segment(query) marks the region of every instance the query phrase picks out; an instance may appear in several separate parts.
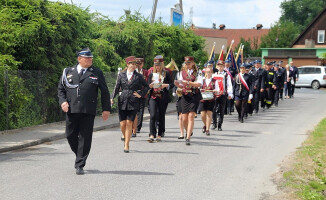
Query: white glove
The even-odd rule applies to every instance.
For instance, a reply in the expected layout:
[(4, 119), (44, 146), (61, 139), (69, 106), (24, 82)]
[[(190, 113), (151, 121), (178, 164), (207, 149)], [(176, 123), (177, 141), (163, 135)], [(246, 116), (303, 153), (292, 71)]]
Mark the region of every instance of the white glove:
[(253, 94), (249, 94), (249, 99), (250, 101), (253, 97)]
[(173, 95), (175, 98), (176, 94), (177, 93), (172, 93), (172, 97)]

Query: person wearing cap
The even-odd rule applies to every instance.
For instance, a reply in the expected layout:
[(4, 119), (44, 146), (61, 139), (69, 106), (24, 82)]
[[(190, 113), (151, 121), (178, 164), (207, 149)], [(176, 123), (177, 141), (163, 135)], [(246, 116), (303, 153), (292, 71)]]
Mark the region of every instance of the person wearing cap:
[(124, 152), (129, 154), (129, 144), (132, 132), (133, 121), (134, 121), (139, 108), (140, 98), (145, 97), (149, 89), (149, 87), (143, 76), (135, 70), (137, 65), (136, 64), (136, 56), (128, 56), (125, 60), (127, 67), (121, 72), (119, 74), (117, 79), (115, 88), (113, 92), (113, 98), (111, 99), (111, 103), (114, 103), (113, 99), (121, 92), (118, 99), (118, 109), (120, 125), (121, 131), (123, 135), (122, 139), (124, 140)]
[[(252, 115), (254, 108), (252, 101), (252, 99), (248, 100), (245, 111), (244, 118), (245, 119), (247, 119), (248, 115)], [(246, 72), (249, 76), (250, 79), (252, 83), (252, 91), (253, 89), (253, 85), (255, 78), (252, 72), (253, 62), (249, 62), (246, 66)]]
[(284, 77), (283, 73), (280, 68), (279, 64), (276, 64), (275, 62), (274, 67), (275, 74), (272, 88), (274, 89), (274, 101), (273, 103), (275, 107), (278, 107), (279, 95), (280, 91), (281, 93), (281, 88), (283, 87), (284, 83)]
[(238, 120), (242, 123), (244, 122), (245, 108), (246, 110), (248, 100), (250, 100), (253, 98), (252, 91), (252, 79), (251, 79), (249, 74), (245, 72), (247, 67), (249, 70), (249, 65), (243, 63), (240, 67), (240, 72), (236, 75), (235, 80), (235, 89), (234, 87), (235, 95), (235, 106), (238, 113)]
[[(266, 76), (264, 71), (261, 67), (261, 62), (260, 60), (256, 60), (255, 63), (255, 67), (252, 71), (253, 74), (255, 78), (254, 82), (253, 91), (253, 104), (255, 113), (258, 113), (259, 109), (259, 103), (261, 100), (263, 96), (263, 93), (265, 89), (265, 80)], [(264, 102), (262, 100), (262, 107), (264, 106)]]
[(284, 61), (279, 61), (279, 68), (283, 75), (283, 81), (282, 85), (280, 89), (279, 96), (280, 99), (283, 100), (284, 87), (286, 83), (286, 71), (284, 67), (282, 66), (283, 62)]
[(197, 93), (198, 87), (201, 87), (202, 79), (198, 72), (198, 68), (196, 66), (194, 61), (194, 57), (190, 56), (186, 56), (184, 59), (186, 67), (182, 69), (181, 74), (176, 82), (175, 80), (176, 86), (182, 90), (182, 96), (180, 101), (182, 116), (183, 124), (186, 130), (186, 145), (190, 145), (190, 140), (192, 133), (193, 135), (194, 121), (195, 115), (198, 107), (199, 101), (197, 103), (197, 96), (196, 98)]
[(66, 114), (66, 136), (71, 149), (76, 155), (75, 163), (76, 173), (78, 175), (84, 174), (84, 167), (91, 148), (94, 120), (96, 114), (96, 110), (98, 93), (99, 88), (101, 92), (102, 116), (103, 120), (107, 120), (109, 117), (111, 109), (110, 99), (110, 95), (103, 73), (100, 69), (93, 66), (93, 55), (89, 48), (85, 48), (78, 52), (78, 64), (64, 69), (58, 87), (58, 93), (59, 103), (62, 109)]
[(205, 72), (207, 68), (213, 69), (212, 70), (213, 75), (215, 73), (219, 71), (215, 68), (214, 69), (215, 62), (211, 60), (209, 61), (204, 64), (204, 68), (202, 72), (203, 72), (204, 76), (205, 74)]
[[(144, 97), (140, 98), (140, 106), (135, 119), (133, 127), (132, 137), (136, 137), (136, 133), (140, 133), (142, 126), (144, 112), (145, 104), (147, 99), (147, 95)], [(143, 69), (144, 63), (144, 58), (136, 58), (136, 65), (137, 63), (136, 71), (142, 75), (146, 82), (148, 79), (148, 71), (145, 69)]]
[[(214, 73), (213, 78), (217, 81), (219, 85), (218, 89), (221, 94), (215, 101), (215, 105), (212, 118), (213, 118), (213, 125), (212, 129), (214, 129), (218, 128), (218, 131), (222, 131), (222, 126), (225, 112), (226, 100), (228, 99), (232, 99), (233, 97), (233, 87), (230, 75), (229, 74), (225, 69), (225, 65), (224, 61), (220, 60), (217, 63), (217, 65), (218, 73)], [(219, 112), (218, 119), (217, 121), (217, 115)]]
[[(150, 88), (149, 99), (150, 127), (150, 132), (148, 142), (153, 143), (157, 135), (156, 141), (160, 142), (165, 129), (165, 104), (168, 104), (170, 102), (169, 89), (173, 87), (173, 83), (170, 77), (169, 72), (165, 70), (164, 64), (164, 60), (162, 56), (156, 56), (154, 59), (154, 63), (153, 72), (149, 74), (148, 83)], [(157, 124), (158, 126), (158, 134), (157, 131)]]
[[(238, 72), (237, 71), (233, 66), (231, 69), (231, 61), (230, 59), (226, 59), (225, 62), (225, 70), (229, 75), (231, 79), (233, 87), (234, 90), (235, 81), (235, 77)], [(232, 99), (227, 99), (226, 107), (225, 112), (226, 114), (230, 114), (231, 115), (234, 110), (234, 98)], [(234, 91), (233, 92), (234, 94)]]
[(267, 95), (266, 98), (266, 103), (267, 109), (269, 109), (274, 101), (274, 92), (275, 92), (273, 88), (273, 83), (275, 75), (275, 72), (272, 66), (273, 66), (273, 63), (271, 62), (267, 62), (266, 67), (267, 65), (267, 71), (266, 88)]

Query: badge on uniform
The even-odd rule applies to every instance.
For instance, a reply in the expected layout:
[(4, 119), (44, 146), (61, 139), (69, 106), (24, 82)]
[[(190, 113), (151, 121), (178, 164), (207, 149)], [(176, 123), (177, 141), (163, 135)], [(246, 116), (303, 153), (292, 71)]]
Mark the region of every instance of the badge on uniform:
[(72, 83), (72, 74), (68, 74), (67, 77), (69, 83)]
[(94, 79), (92, 80), (97, 80), (99, 78), (90, 76), (89, 78)]

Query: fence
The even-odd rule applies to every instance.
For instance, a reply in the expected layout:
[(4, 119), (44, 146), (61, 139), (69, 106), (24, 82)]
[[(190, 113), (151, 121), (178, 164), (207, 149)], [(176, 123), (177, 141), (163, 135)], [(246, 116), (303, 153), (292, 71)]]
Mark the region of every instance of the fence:
[[(2, 88), (0, 92), (0, 131), (49, 123), (65, 120), (65, 113), (61, 111), (61, 109), (58, 103), (57, 90), (60, 77), (62, 72), (26, 70), (4, 70), (0, 79), (0, 88)], [(115, 84), (117, 76), (117, 72), (107, 72), (109, 73), (104, 73), (110, 93), (112, 94)], [(101, 108), (100, 97), (97, 110), (97, 114), (101, 114)], [(116, 112), (116, 105), (114, 105), (112, 112)]]

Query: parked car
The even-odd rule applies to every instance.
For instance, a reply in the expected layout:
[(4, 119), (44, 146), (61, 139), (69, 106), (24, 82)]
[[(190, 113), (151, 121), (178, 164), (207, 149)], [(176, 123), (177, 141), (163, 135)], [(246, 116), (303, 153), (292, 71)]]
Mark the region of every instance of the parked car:
[(300, 66), (302, 67), (298, 67), (299, 74), (299, 78), (295, 85), (297, 87), (311, 87), (314, 89), (318, 89), (321, 87), (325, 87), (326, 85), (326, 67), (324, 66)]

